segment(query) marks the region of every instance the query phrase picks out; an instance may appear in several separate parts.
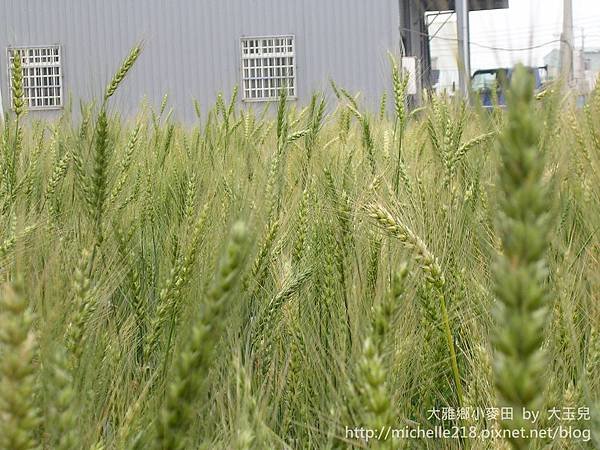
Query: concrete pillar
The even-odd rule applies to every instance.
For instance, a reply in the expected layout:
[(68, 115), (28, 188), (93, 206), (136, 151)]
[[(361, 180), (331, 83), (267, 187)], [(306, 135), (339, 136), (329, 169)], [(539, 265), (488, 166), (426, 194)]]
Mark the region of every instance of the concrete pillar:
[(561, 51), (560, 56), (561, 76), (566, 84), (571, 87), (573, 80), (573, 23), (572, 0), (563, 0), (563, 27), (561, 37), (561, 43), (560, 47)]

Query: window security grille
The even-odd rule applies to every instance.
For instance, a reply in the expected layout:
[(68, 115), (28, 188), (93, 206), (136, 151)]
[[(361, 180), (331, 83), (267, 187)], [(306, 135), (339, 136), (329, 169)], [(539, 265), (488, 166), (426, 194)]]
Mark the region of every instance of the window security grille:
[[(33, 110), (62, 108), (63, 102), (63, 94), (61, 63), (61, 50), (59, 45), (34, 47), (17, 47), (8, 49), (9, 79), (9, 84), (12, 79), (12, 68), (14, 55), (18, 52), (21, 57), (23, 72), (23, 85), (24, 95), (28, 108)], [(12, 89), (10, 89), (11, 95), (12, 98)]]
[(296, 98), (296, 77), (294, 36), (258, 37), (241, 38), (242, 73), (243, 99), (247, 101), (268, 101), (277, 99), (282, 88), (286, 89), (289, 97)]

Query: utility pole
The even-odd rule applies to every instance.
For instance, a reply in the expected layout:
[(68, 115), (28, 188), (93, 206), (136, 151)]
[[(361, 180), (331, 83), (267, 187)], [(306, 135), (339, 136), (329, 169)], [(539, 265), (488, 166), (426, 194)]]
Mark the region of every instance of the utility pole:
[(573, 52), (574, 48), (573, 37), (573, 15), (572, 0), (563, 0), (563, 27), (561, 36), (560, 53), (560, 57), (561, 75), (567, 86), (571, 86), (573, 81)]
[(455, 4), (455, 8), (457, 16), (458, 57), (459, 71), (459, 84), (461, 92), (465, 98), (468, 98), (470, 86), (471, 69), (470, 68), (470, 44), (469, 9), (468, 0), (456, 0)]

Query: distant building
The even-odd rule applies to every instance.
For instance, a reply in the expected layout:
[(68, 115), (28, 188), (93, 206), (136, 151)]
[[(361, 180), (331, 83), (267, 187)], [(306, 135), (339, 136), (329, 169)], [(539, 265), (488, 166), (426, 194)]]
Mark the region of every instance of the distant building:
[(429, 34), (432, 38), (430, 44), (432, 75), (432, 88), (438, 92), (444, 92), (452, 94), (459, 89), (459, 72), (458, 55), (457, 32), (457, 24), (455, 19), (446, 15), (434, 16), (429, 22)]
[[(114, 99), (114, 104), (125, 115), (135, 112), (143, 98), (157, 108), (166, 93), (177, 117), (193, 122), (195, 116), (193, 98), (203, 106), (212, 104), (220, 91), (229, 96), (234, 85), (240, 88), (240, 103), (273, 102), (282, 86), (287, 86), (290, 99), (306, 104), (314, 90), (327, 90), (331, 78), (352, 92), (361, 91), (365, 103), (375, 105), (383, 91), (389, 89), (390, 77), (388, 54), (414, 57), (416, 93), (430, 85), (429, 41), (424, 20), (426, 11), (454, 9), (454, 1), (450, 0), (77, 0), (0, 0), (0, 110), (8, 110), (11, 103), (9, 80), (11, 58), (17, 51), (22, 56), (26, 99), (32, 115), (51, 117), (62, 110), (71, 98), (76, 111), (80, 102), (99, 98), (122, 59), (136, 42), (143, 40), (144, 50), (132, 72)], [(468, 0), (471, 10), (507, 7), (509, 0)]]
[[(576, 87), (583, 95), (587, 95), (594, 88), (600, 74), (600, 49), (588, 50), (574, 49), (573, 68), (574, 83)], [(548, 68), (548, 76), (552, 79), (560, 78), (560, 50), (555, 48), (548, 53), (544, 58), (544, 63)]]
[(559, 78), (560, 74), (560, 49), (554, 48), (543, 58), (544, 62), (548, 69), (548, 75), (549, 79), (554, 79)]

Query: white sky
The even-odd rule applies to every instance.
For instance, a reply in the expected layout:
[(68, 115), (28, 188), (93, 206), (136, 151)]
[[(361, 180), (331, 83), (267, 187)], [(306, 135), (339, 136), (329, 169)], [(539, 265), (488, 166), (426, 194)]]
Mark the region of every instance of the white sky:
[[(557, 42), (534, 49), (521, 51), (508, 51), (478, 47), (477, 43), (492, 47), (512, 49), (535, 46), (559, 39), (562, 26), (562, 10), (563, 0), (509, 0), (509, 9), (486, 11), (475, 11), (470, 13), (471, 37), (471, 67), (473, 71), (478, 69), (511, 65), (521, 61), (531, 65), (542, 65), (544, 55), (560, 45)], [(600, 0), (572, 0), (575, 46), (580, 49), (582, 33), (585, 37), (585, 49), (600, 49)], [(442, 16), (436, 19), (436, 24), (444, 21), (447, 17)], [(437, 27), (430, 28), (430, 33), (434, 32)], [(432, 41), (432, 49), (437, 47)], [(434, 50), (431, 56), (436, 56)]]

